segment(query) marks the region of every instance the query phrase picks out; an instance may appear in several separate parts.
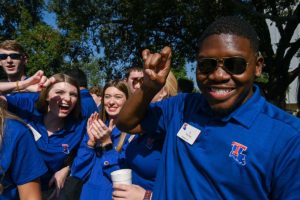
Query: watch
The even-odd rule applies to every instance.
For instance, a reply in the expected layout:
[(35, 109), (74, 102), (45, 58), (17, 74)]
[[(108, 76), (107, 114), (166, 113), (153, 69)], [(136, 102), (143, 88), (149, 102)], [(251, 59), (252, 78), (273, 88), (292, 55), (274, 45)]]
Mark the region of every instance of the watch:
[(112, 143), (108, 143), (110, 144), (102, 145), (100, 147), (102, 151), (107, 151), (113, 149), (113, 144)]

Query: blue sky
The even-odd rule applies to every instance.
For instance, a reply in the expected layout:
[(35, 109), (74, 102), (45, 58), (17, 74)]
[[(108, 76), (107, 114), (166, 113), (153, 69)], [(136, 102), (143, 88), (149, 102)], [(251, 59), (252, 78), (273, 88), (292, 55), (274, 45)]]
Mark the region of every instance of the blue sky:
[(42, 16), (44, 21), (49, 25), (55, 28), (57, 28), (56, 21), (56, 15), (52, 13), (47, 12), (43, 12), (43, 15)]

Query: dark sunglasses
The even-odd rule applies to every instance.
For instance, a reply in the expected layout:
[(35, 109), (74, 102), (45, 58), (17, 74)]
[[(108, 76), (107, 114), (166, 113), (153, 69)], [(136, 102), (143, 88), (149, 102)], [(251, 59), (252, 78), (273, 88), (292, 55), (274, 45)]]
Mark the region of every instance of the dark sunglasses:
[(8, 56), (12, 59), (18, 60), (21, 59), (22, 55), (18, 53), (12, 53), (10, 54), (0, 54), (0, 60), (4, 60), (8, 58)]
[(198, 60), (198, 66), (197, 66), (200, 72), (204, 74), (209, 74), (215, 71), (219, 65), (221, 63), (222, 63), (221, 67), (228, 73), (234, 75), (239, 75), (245, 72), (246, 69), (248, 64), (246, 60), (244, 58), (240, 57), (226, 57), (222, 58), (202, 58)]
[(142, 84), (143, 82), (143, 77), (139, 78), (135, 78), (132, 80), (132, 84), (135, 85), (139, 83)]

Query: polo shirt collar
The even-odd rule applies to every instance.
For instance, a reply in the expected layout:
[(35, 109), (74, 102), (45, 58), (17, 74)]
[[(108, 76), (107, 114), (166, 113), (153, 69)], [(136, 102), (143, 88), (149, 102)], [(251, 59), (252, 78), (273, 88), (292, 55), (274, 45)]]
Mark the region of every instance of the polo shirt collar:
[(248, 128), (252, 125), (261, 111), (263, 106), (265, 102), (265, 99), (261, 96), (259, 87), (255, 85), (253, 89), (254, 89), (254, 92), (252, 96), (243, 104), (236, 110), (231, 114), (231, 117), (243, 125)]
[[(66, 123), (63, 129), (69, 132), (74, 132), (76, 128), (81, 121), (77, 119), (73, 118), (75, 117), (70, 116), (68, 118), (67, 116)], [(83, 119), (82, 121), (84, 121)]]
[[(71, 117), (67, 117), (66, 119), (65, 126), (61, 129), (57, 131), (54, 132), (54, 135), (59, 135), (72, 132), (75, 132), (75, 130), (78, 125), (79, 121), (78, 121), (75, 119)], [(41, 124), (38, 126), (43, 127), (44, 127), (44, 128), (47, 133), (47, 130), (43, 120), (43, 117), (41, 117), (39, 121), (36, 123)]]
[(80, 91), (80, 95), (84, 95), (83, 96), (89, 95), (89, 90), (87, 89), (81, 89)]

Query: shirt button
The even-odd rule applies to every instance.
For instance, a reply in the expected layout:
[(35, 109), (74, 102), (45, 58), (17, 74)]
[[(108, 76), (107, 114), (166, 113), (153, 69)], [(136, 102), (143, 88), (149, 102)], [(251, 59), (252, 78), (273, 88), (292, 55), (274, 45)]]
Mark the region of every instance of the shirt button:
[(104, 161), (104, 166), (108, 166), (110, 164), (109, 161)]

